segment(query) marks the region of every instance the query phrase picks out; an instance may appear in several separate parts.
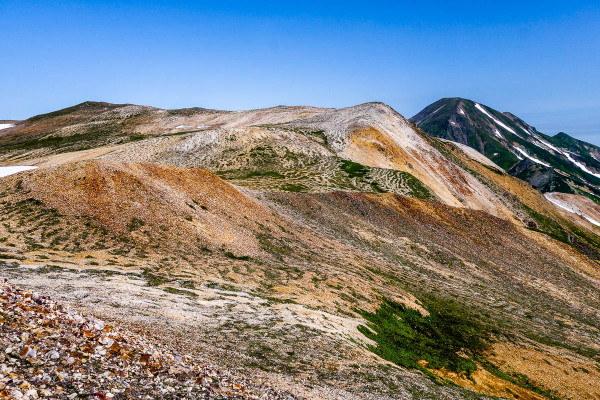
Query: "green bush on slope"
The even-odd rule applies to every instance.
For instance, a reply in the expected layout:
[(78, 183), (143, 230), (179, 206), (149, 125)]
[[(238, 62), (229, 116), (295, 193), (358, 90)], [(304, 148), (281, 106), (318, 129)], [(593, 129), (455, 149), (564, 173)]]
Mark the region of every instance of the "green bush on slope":
[(369, 347), (370, 350), (387, 360), (407, 368), (425, 369), (417, 363), (420, 359), (427, 361), (429, 368), (444, 368), (457, 372), (465, 372), (469, 375), (476, 370), (477, 366), (469, 356), (460, 356), (459, 352), (470, 355), (486, 348), (485, 340), (488, 334), (479, 324), (449, 310), (430, 311), (430, 316), (423, 317), (418, 311), (408, 308), (401, 304), (385, 299), (380, 308), (374, 313), (359, 311), (368, 322), (367, 326), (359, 326), (359, 331), (377, 344)]

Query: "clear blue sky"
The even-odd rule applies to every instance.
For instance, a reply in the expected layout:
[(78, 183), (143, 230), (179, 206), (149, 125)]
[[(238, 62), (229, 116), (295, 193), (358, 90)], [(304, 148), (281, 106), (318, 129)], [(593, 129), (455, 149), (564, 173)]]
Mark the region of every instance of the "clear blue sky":
[(467, 97), (503, 111), (512, 111), (548, 135), (563, 131), (600, 145), (600, 2), (596, 1), (400, 1), (295, 1), (250, 1), (130, 1), (126, 2), (82, 1), (47, 2), (0, 0), (0, 118), (20, 119), (90, 100), (136, 103), (168, 108), (196, 106), (226, 109), (242, 109), (301, 104), (340, 107), (376, 100), (383, 101), (408, 117), (441, 97)]

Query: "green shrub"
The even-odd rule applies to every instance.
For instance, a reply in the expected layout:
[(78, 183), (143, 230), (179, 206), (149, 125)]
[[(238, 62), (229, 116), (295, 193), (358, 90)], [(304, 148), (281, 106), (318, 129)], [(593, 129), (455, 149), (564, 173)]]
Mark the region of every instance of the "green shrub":
[[(476, 370), (477, 366), (470, 356), (486, 348), (485, 340), (487, 336), (486, 330), (478, 323), (450, 310), (429, 311), (430, 315), (426, 317), (422, 316), (418, 311), (408, 308), (401, 304), (385, 299), (380, 308), (374, 313), (357, 310), (369, 323), (365, 326), (359, 326), (359, 331), (377, 344), (369, 346), (370, 350), (387, 360), (407, 368), (425, 369), (418, 364), (418, 360), (426, 360), (429, 368), (443, 368), (457, 372), (465, 372), (469, 375)], [(458, 355), (460, 351), (468, 357)]]
[(143, 220), (133, 217), (127, 225), (128, 230), (130, 231), (134, 231), (140, 228), (145, 225), (145, 222)]
[(251, 257), (247, 256), (236, 256), (231, 252), (225, 252), (224, 255), (228, 258), (232, 258), (230, 259), (249, 261)]
[(342, 170), (346, 172), (350, 178), (358, 177), (363, 178), (368, 172), (368, 168), (361, 164), (351, 161), (341, 159), (342, 164), (341, 166)]

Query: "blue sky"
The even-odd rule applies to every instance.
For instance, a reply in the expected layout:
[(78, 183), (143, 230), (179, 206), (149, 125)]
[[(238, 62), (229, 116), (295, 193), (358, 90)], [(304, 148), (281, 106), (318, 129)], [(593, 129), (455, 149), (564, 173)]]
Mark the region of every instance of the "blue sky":
[(440, 97), (467, 97), (503, 111), (511, 111), (547, 134), (563, 131), (600, 145), (600, 3), (596, 1), (427, 1), (362, 2), (340, 1), (264, 2), (230, 1), (130, 1), (126, 2), (88, 1), (47, 2), (0, 0), (0, 118), (20, 119), (90, 100), (136, 103), (171, 108), (196, 106), (225, 109), (242, 109), (301, 104), (342, 107), (375, 100), (386, 102), (408, 118)]

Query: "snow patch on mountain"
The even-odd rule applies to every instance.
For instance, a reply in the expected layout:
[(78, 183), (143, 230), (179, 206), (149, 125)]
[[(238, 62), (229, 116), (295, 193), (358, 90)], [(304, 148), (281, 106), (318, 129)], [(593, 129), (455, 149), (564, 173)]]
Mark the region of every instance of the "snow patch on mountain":
[(582, 213), (579, 209), (575, 209), (571, 204), (564, 201), (553, 195), (553, 193), (547, 193), (543, 196), (549, 201), (558, 207), (572, 213), (574, 213), (584, 218), (593, 224), (600, 227), (600, 222)]
[(514, 148), (524, 156), (533, 161), (536, 163), (540, 164), (547, 167), (551, 167), (551, 165), (544, 162), (540, 160), (535, 157), (531, 156), (528, 154), (522, 149), (518, 147), (516, 147)]
[(539, 147), (544, 148), (543, 146), (544, 146), (549, 149), (551, 149), (557, 152), (558, 153), (562, 153), (561, 151), (550, 143), (538, 136), (536, 138), (538, 142), (542, 144), (541, 145), (537, 143), (536, 143), (535, 139), (532, 143)]
[(506, 130), (518, 136), (514, 130), (500, 121), (494, 117), (483, 108), (480, 104), (476, 103), (475, 102), (475, 107), (483, 113), (490, 118), (497, 124)]
[(0, 124), (0, 130), (10, 128), (16, 126), (13, 124), (2, 123), (4, 124)]
[(529, 142), (540, 148), (546, 151), (550, 150), (550, 149), (558, 152), (561, 153), (560, 151), (553, 146), (547, 142), (542, 140), (537, 139), (533, 139), (533, 140)]
[(24, 171), (30, 170), (38, 168), (37, 166), (0, 166), (0, 177), (4, 177), (10, 175)]
[(596, 173), (595, 173), (590, 170), (582, 163), (574, 159), (570, 154), (570, 153), (565, 151), (565, 152), (561, 153), (564, 154), (567, 158), (567, 159), (583, 171), (587, 173), (596, 177), (600, 178), (600, 174)]
[(540, 139), (541, 143), (545, 145), (555, 151), (559, 153), (560, 153), (560, 150), (548, 142), (542, 139)]

